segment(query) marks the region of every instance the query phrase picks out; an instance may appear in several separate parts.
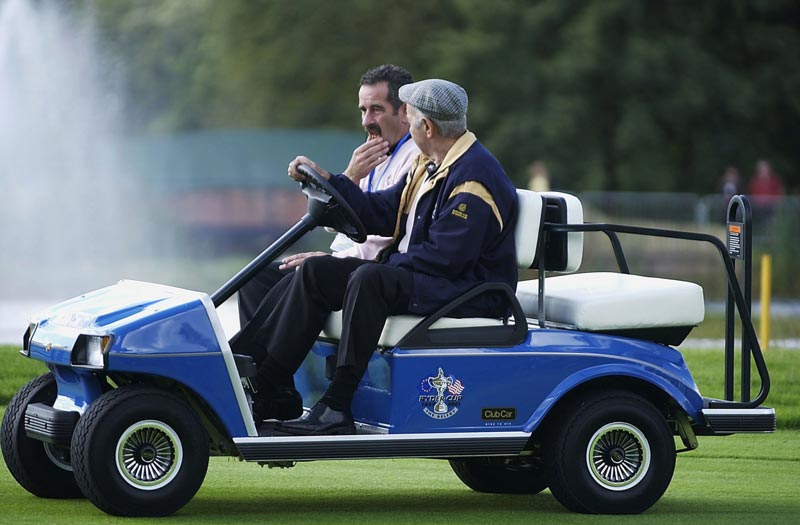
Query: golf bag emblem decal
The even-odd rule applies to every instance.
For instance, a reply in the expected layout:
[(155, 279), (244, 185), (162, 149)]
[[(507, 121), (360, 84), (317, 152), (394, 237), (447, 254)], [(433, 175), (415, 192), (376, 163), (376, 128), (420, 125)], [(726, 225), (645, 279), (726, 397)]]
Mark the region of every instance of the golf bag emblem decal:
[(420, 382), (419, 389), (420, 390), (419, 401), (423, 408), (423, 412), (430, 417), (436, 419), (446, 419), (452, 416), (458, 411), (462, 398), (462, 394), (465, 388), (460, 380), (451, 375), (446, 375), (440, 366), (437, 374), (423, 378)]

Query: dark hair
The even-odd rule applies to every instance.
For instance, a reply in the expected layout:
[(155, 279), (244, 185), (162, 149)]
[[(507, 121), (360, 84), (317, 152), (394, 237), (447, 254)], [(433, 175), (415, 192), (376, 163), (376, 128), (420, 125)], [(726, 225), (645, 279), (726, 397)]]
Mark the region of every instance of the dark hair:
[(362, 75), (359, 86), (368, 85), (374, 85), (383, 82), (387, 82), (388, 88), (388, 93), (387, 97), (394, 109), (396, 114), (403, 102), (399, 98), (399, 88), (404, 85), (409, 84), (414, 82), (413, 77), (410, 72), (403, 68), (392, 64), (385, 64), (371, 69)]

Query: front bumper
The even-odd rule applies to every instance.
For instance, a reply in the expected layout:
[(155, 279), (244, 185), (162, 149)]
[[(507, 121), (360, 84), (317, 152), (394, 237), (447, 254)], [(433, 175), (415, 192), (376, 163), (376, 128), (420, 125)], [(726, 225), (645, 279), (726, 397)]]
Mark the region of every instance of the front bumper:
[(73, 432), (80, 416), (78, 412), (58, 410), (48, 405), (41, 403), (36, 403), (28, 406), (25, 413), (24, 423), (26, 435), (30, 438), (52, 444), (69, 446)]

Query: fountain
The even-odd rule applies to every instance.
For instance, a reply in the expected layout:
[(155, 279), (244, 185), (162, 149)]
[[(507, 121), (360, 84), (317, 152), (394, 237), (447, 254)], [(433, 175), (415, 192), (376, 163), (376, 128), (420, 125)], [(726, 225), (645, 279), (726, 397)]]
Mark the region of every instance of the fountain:
[(23, 332), (29, 309), (116, 282), (121, 277), (120, 268), (131, 264), (146, 245), (154, 226), (148, 220), (145, 194), (124, 161), (125, 106), (121, 90), (123, 75), (102, 52), (90, 16), (58, 1), (0, 0), (0, 226), (0, 328), (13, 323), (13, 332)]

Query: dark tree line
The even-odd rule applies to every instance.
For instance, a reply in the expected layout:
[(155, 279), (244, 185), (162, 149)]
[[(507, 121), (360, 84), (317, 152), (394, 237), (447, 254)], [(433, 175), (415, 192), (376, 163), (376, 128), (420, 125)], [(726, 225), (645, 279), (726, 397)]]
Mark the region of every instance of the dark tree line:
[(355, 92), (359, 76), (369, 67), (389, 61), (409, 68), (417, 78), (444, 77), (464, 85), (470, 96), (469, 126), (497, 155), (520, 186), (525, 184), (527, 167), (533, 160), (544, 160), (560, 187), (578, 191), (587, 189), (716, 192), (725, 165), (737, 165), (747, 177), (758, 158), (770, 159), (792, 193), (800, 190), (800, 61), (800, 4), (791, 0), (722, 0), (692, 1), (604, 0), (600, 1), (442, 0), (379, 2), (368, 0), (116, 0), (83, 0), (75, 4), (93, 15), (110, 53), (125, 67), (136, 129), (140, 132), (175, 132), (213, 128), (268, 127), (316, 127), (358, 129)]

